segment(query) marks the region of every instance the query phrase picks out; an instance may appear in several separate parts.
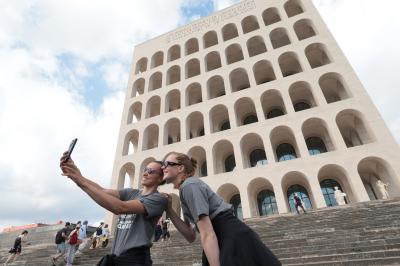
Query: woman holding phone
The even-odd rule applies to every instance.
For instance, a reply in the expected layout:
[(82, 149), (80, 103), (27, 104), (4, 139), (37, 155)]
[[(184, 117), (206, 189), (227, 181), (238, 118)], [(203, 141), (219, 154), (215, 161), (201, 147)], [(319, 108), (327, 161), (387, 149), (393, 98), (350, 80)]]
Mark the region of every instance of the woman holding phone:
[(150, 162), (144, 169), (141, 181), (142, 189), (137, 189), (127, 188), (119, 190), (107, 189), (84, 177), (71, 158), (68, 158), (69, 154), (66, 152), (60, 159), (60, 166), (62, 171), (62, 175), (68, 177), (73, 181), (97, 203), (106, 209), (119, 216), (112, 251), (112, 255), (105, 256), (97, 265), (138, 266), (146, 266), (153, 265), (150, 254), (151, 240), (154, 233), (155, 225), (167, 207), (168, 201), (166, 197), (157, 191), (158, 186), (163, 182), (163, 172), (161, 168), (162, 163), (157, 161)]
[(165, 182), (173, 184), (174, 188), (180, 190), (180, 198), (184, 217), (184, 221), (176, 214), (171, 205), (172, 200), (169, 195), (169, 205), (167, 210), (167, 214), (170, 218), (177, 229), (189, 242), (194, 242), (196, 235), (194, 228), (200, 233), (201, 241), (203, 249), (202, 265), (221, 266), (268, 266), (282, 265), (274, 255), (263, 243), (257, 234), (241, 221), (234, 216), (231, 205), (224, 202), (222, 198), (212, 191), (210, 187), (200, 179), (193, 176), (197, 163), (196, 161), (181, 153), (171, 152), (165, 156), (163, 168)]

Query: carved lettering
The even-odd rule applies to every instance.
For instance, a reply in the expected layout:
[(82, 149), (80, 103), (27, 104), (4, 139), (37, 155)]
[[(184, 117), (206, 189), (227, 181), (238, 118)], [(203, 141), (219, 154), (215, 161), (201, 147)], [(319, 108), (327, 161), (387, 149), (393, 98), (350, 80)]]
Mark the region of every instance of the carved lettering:
[(219, 13), (202, 19), (198, 21), (192, 23), (166, 35), (166, 42), (169, 43), (177, 41), (190, 35), (197, 32), (205, 30), (211, 27), (211, 26), (215, 26), (227, 20), (255, 9), (256, 8), (256, 4), (254, 0), (246, 0), (235, 6), (229, 9), (223, 11)]

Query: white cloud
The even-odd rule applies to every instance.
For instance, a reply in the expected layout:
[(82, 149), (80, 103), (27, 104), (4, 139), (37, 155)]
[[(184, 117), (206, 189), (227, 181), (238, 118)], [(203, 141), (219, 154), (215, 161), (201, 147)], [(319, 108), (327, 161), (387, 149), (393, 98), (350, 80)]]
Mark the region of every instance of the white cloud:
[[(400, 37), (396, 32), (400, 32), (400, 21), (397, 10), (400, 8), (400, 1), (384, 0), (378, 2), (370, 0), (354, 0), (350, 1), (342, 0), (331, 1), (319, 0), (313, 0), (314, 3), (322, 15), (329, 28), (359, 77), (367, 91), (388, 125), (393, 131), (400, 115), (397, 102), (400, 96), (398, 73), (398, 62), (400, 58), (400, 51), (398, 48)], [(400, 142), (400, 134), (394, 134), (398, 142)]]
[(239, 2), (241, 2), (238, 0), (213, 0), (215, 10), (221, 10), (230, 6)]
[(124, 88), (126, 88), (126, 86), (128, 79), (129, 74), (125, 65), (117, 62), (112, 62), (114, 63), (107, 63), (102, 66), (101, 69), (103, 73), (103, 77), (106, 82), (108, 86), (111, 90), (120, 90)]
[[(55, 222), (60, 219), (75, 221), (79, 219), (88, 219), (93, 223), (103, 219), (104, 210), (98, 206), (69, 180), (61, 176), (57, 160), (74, 136), (79, 138), (73, 157), (84, 174), (104, 186), (109, 186), (128, 75), (127, 67), (136, 43), (174, 28), (179, 20), (180, 5), (183, 0), (159, 1), (76, 1), (53, 2), (55, 1), (0, 1), (0, 146), (2, 150), (0, 154), (0, 193), (2, 197), (2, 210), (0, 214), (0, 227), (38, 222)], [(86, 88), (83, 79), (94, 75), (104, 80), (109, 90), (96, 112), (85, 105), (84, 93)]]

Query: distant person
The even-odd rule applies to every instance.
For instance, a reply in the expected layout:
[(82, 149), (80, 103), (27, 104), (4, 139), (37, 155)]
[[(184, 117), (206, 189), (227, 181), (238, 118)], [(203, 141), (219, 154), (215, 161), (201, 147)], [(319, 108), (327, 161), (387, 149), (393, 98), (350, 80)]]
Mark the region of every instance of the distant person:
[(295, 208), (298, 215), (299, 214), (300, 214), (298, 209), (299, 207), (304, 211), (302, 212), (306, 213), (306, 211), (303, 205), (302, 200), (298, 197), (297, 193), (294, 193)]
[(59, 258), (64, 256), (66, 252), (66, 243), (65, 243), (71, 231), (70, 226), (70, 222), (66, 222), (64, 227), (57, 232), (55, 238), (55, 243), (57, 246), (57, 252), (58, 254), (52, 257), (52, 262), (54, 266)]
[(169, 224), (170, 226), (170, 219), (165, 219), (167, 220), (163, 220), (162, 225), (162, 241), (165, 241), (170, 239)]
[(101, 242), (101, 247), (103, 248), (107, 247), (109, 239), (110, 231), (108, 227), (108, 224), (105, 224), (102, 231), (102, 235), (100, 240)]
[(92, 244), (91, 249), (93, 249), (98, 248), (100, 243), (100, 239), (102, 235), (103, 231), (104, 222), (101, 222), (99, 226), (96, 229), (92, 240)]
[(86, 220), (85, 220), (80, 228), (79, 235), (79, 240), (81, 243), (77, 247), (77, 251), (75, 254), (75, 256), (80, 255), (87, 247), (89, 243), (89, 245), (91, 244), (90, 240), (87, 236), (88, 221)]
[(152, 265), (150, 250), (155, 226), (158, 220), (166, 209), (168, 204), (167, 198), (156, 190), (163, 181), (163, 172), (161, 168), (162, 163), (154, 161), (147, 164), (143, 171), (141, 181), (142, 189), (125, 188), (120, 190), (106, 189), (94, 182), (82, 176), (81, 172), (74, 163), (72, 159), (68, 159), (65, 163), (66, 153), (60, 158), (60, 165), (64, 176), (68, 176), (72, 180), (96, 202), (101, 206), (119, 216), (112, 251), (112, 255), (106, 255), (97, 265), (140, 266), (138, 265), (148, 266)]
[(68, 237), (68, 241), (66, 247), (66, 259), (67, 261), (66, 266), (71, 266), (73, 263), (75, 257), (75, 253), (80, 243), (79, 239), (79, 235), (81, 224), (79, 223), (77, 223), (76, 227), (71, 232)]
[(158, 221), (155, 227), (154, 240), (154, 242), (158, 242), (160, 239), (162, 235), (162, 226), (163, 218), (161, 217)]
[(4, 264), (5, 265), (6, 265), (15, 261), (21, 253), (22, 251), (22, 244), (23, 242), (27, 242), (27, 238), (28, 232), (29, 231), (25, 230), (15, 239), (13, 247), (9, 250), (10, 255), (9, 256), (7, 260)]
[(207, 266), (277, 266), (281, 264), (275, 256), (264, 244), (256, 233), (233, 214), (232, 206), (224, 201), (221, 197), (211, 190), (207, 184), (199, 178), (193, 177), (197, 165), (196, 161), (185, 154), (175, 152), (171, 152), (165, 157), (163, 167), (164, 175), (164, 179), (168, 183), (172, 183), (175, 189), (179, 189), (180, 198), (184, 219), (183, 221), (172, 207), (172, 196), (168, 195), (169, 202), (168, 206), (167, 215), (171, 220), (177, 229), (185, 238), (189, 242), (194, 242), (197, 230), (200, 234), (201, 243), (203, 248), (202, 265)]

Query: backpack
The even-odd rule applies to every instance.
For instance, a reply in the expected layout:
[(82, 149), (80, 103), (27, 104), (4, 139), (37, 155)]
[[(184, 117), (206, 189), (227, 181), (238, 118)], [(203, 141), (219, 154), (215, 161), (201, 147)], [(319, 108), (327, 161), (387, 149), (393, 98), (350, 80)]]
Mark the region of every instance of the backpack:
[(60, 244), (65, 241), (64, 237), (62, 236), (63, 230), (64, 229), (62, 229), (58, 231), (55, 237), (55, 244)]
[(102, 227), (98, 227), (96, 230), (96, 235), (98, 236), (102, 235)]
[(76, 230), (75, 231), (70, 237), (69, 242), (70, 245), (74, 245), (77, 244), (78, 240), (78, 234)]

